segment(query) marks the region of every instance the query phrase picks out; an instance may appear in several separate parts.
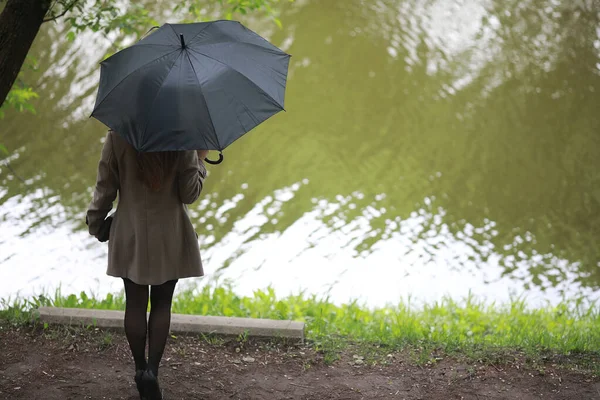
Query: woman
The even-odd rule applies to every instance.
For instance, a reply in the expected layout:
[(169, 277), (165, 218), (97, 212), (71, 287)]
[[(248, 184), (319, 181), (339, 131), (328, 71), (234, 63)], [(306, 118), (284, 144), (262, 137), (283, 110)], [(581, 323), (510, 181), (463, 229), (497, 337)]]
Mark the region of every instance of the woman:
[[(124, 323), (125, 331), (135, 363), (135, 381), (141, 398), (150, 400), (163, 399), (157, 377), (170, 326), (172, 296), (178, 279), (204, 275), (197, 238), (185, 206), (198, 200), (207, 172), (202, 161), (207, 156), (207, 150), (193, 151), (150, 153), (139, 153), (119, 135), (110, 131), (106, 138), (99, 163), (96, 187), (87, 215), (87, 220), (90, 234), (102, 241), (109, 240), (108, 251), (108, 275), (124, 279), (126, 302)], [(106, 218), (119, 194), (118, 208), (112, 217)], [(146, 318), (149, 297), (151, 309), (148, 322)], [(149, 345), (147, 360), (145, 354), (147, 334)]]

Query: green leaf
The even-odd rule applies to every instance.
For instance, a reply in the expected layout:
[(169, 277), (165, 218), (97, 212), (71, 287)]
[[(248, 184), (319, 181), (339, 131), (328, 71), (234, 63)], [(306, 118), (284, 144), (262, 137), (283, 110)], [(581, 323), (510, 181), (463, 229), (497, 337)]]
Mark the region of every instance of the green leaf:
[(36, 109), (33, 107), (34, 106), (28, 103), (24, 103), (26, 104), (23, 104), (23, 109), (24, 109), (35, 115), (36, 113)]
[(67, 39), (70, 41), (74, 41), (75, 37), (75, 32), (73, 31), (69, 31), (67, 34)]
[(5, 145), (0, 144), (0, 153), (7, 155), (9, 155), (8, 149), (4, 146)]
[(30, 68), (34, 69), (37, 67), (38, 61), (34, 56), (28, 54), (26, 57), (26, 61), (27, 61)]

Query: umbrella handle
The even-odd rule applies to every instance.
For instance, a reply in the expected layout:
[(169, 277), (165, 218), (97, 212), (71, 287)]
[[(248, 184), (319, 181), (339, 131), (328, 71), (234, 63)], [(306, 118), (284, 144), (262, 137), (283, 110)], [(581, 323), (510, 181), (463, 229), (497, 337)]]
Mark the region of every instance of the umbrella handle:
[(216, 165), (221, 164), (224, 158), (222, 153), (219, 153), (219, 159), (215, 161), (211, 160), (210, 160), (207, 158), (205, 158), (205, 161), (210, 164), (212, 165)]

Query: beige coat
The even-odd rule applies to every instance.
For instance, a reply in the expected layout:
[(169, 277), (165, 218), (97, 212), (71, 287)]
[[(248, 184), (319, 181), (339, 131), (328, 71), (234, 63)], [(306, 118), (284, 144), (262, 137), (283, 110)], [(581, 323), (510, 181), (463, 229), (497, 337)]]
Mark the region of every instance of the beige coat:
[(188, 215), (186, 205), (195, 202), (199, 197), (206, 174), (206, 169), (194, 150), (180, 153), (175, 170), (164, 182), (162, 190), (158, 192), (150, 190), (139, 177), (135, 150), (127, 142), (114, 132), (109, 132), (105, 141), (98, 169), (97, 183), (87, 215), (90, 235), (98, 237), (103, 222), (113, 207), (113, 203), (118, 195), (119, 201), (110, 230), (108, 249), (108, 275), (116, 277), (128, 278), (136, 283), (146, 285), (158, 285), (170, 280), (203, 275), (203, 271), (197, 236)]

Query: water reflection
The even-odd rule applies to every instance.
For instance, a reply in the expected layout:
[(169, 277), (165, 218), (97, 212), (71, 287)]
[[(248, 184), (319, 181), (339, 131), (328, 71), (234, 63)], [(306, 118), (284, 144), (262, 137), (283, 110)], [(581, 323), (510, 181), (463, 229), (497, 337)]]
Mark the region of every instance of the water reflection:
[[(373, 208), (347, 223), (341, 223), (334, 216), (345, 205), (352, 204), (346, 198), (334, 202), (318, 201), (314, 209), (306, 213), (283, 232), (264, 233), (263, 227), (272, 221), (265, 214), (275, 215), (284, 203), (292, 200), (303, 184), (298, 183), (277, 191), (276, 196), (262, 199), (218, 242), (207, 246), (204, 255), (208, 265), (222, 267), (211, 270), (206, 278), (185, 283), (179, 290), (194, 285), (201, 286), (213, 282), (232, 281), (238, 293), (250, 295), (256, 288), (272, 285), (282, 294), (304, 291), (328, 296), (337, 303), (357, 298), (379, 306), (413, 295), (419, 300), (438, 300), (444, 293), (458, 298), (469, 293), (493, 300), (504, 301), (515, 295), (526, 294), (530, 304), (539, 304), (564, 297), (583, 296), (594, 299), (594, 292), (578, 281), (577, 264), (550, 254), (533, 257), (548, 258), (553, 267), (545, 274), (532, 274), (531, 268), (541, 261), (518, 254), (518, 259), (495, 252), (490, 241), (478, 241), (477, 235), (492, 237), (496, 234), (494, 221), (478, 228), (467, 224), (463, 230), (453, 235), (443, 221), (445, 211), (436, 208), (426, 199), (428, 206), (414, 212), (404, 220), (386, 221), (383, 237), (366, 250), (359, 250), (365, 238), (374, 238), (370, 216), (379, 212)], [(16, 295), (25, 296), (53, 291), (58, 285), (65, 292), (84, 290), (100, 295), (121, 290), (121, 281), (105, 276), (106, 247), (100, 246), (85, 233), (68, 224), (58, 226), (42, 225), (32, 235), (28, 222), (28, 211), (35, 200), (47, 198), (42, 192), (30, 196), (11, 199), (6, 204), (14, 213), (4, 224), (0, 245), (3, 250), (3, 279), (0, 284), (2, 296)], [(33, 220), (63, 220), (66, 213), (59, 203), (41, 208)], [(500, 262), (502, 258), (514, 261), (510, 276)], [(214, 235), (206, 234), (200, 240), (206, 244), (214, 241)], [(362, 198), (363, 194), (355, 193), (351, 198)], [(516, 243), (526, 239), (515, 238)]]
[[(600, 8), (550, 0), (517, 2), (377, 0), (342, 2), (297, 1), (283, 10), (283, 32), (256, 15), (245, 22), (293, 55), (286, 104), (288, 112), (275, 117), (226, 151), (226, 163), (211, 170), (204, 198), (191, 210), (212, 279), (233, 279), (243, 292), (272, 283), (279, 290), (327, 291), (340, 301), (361, 294), (372, 304), (394, 300), (408, 293), (431, 300), (447, 293), (459, 296), (471, 291), (504, 300), (511, 291), (527, 292), (536, 300), (582, 295), (593, 296), (600, 283), (600, 172), (599, 106)], [(50, 287), (73, 278), (73, 289), (92, 287), (102, 292), (113, 285), (104, 275), (105, 246), (87, 239), (82, 217), (90, 197), (104, 128), (88, 117), (94, 99), (98, 57), (110, 48), (110, 42), (96, 36), (84, 37), (72, 49), (62, 39), (61, 27), (48, 27), (34, 45), (43, 70), (30, 76), (39, 83), (38, 117), (11, 113), (0, 124), (0, 140), (15, 152), (9, 163), (28, 183), (19, 182), (4, 166), (0, 170), (0, 237), (1, 271), (20, 283), (0, 287), (0, 296), (28, 289), (32, 281)], [(39, 262), (52, 272), (23, 266)]]
[[(349, 223), (333, 227), (323, 222), (324, 217), (334, 215), (343, 202), (328, 203), (323, 201), (312, 211), (306, 214), (283, 233), (271, 233), (248, 245), (241, 231), (235, 231), (223, 240), (223, 244), (212, 247), (209, 254), (222, 257), (242, 249), (232, 262), (223, 259), (210, 261), (227, 264), (227, 268), (216, 274), (220, 280), (229, 279), (235, 282), (238, 291), (250, 295), (260, 282), (267, 282), (287, 293), (294, 293), (301, 290), (328, 295), (335, 301), (344, 301), (350, 298), (365, 300), (374, 305), (381, 305), (418, 292), (418, 300), (436, 300), (444, 293), (460, 298), (470, 292), (482, 298), (504, 301), (515, 295), (526, 293), (531, 304), (540, 304), (546, 300), (579, 295), (593, 298), (594, 292), (577, 281), (577, 266), (566, 260), (551, 255), (552, 273), (541, 275), (531, 274), (531, 267), (540, 261), (523, 257), (514, 264), (512, 275), (508, 276), (500, 262), (504, 255), (494, 251), (490, 241), (479, 242), (475, 237), (479, 234), (493, 237), (495, 224), (492, 220), (482, 227), (467, 226), (455, 235), (442, 223), (444, 210), (421, 209), (400, 223), (389, 221), (385, 230), (385, 237), (369, 248), (368, 254), (358, 251), (339, 251), (358, 244), (368, 237), (373, 237), (369, 216), (360, 216)], [(434, 231), (429, 221), (435, 221), (440, 229)], [(298, 237), (307, 237), (307, 242), (297, 241)], [(325, 268), (322, 260), (327, 260)]]

